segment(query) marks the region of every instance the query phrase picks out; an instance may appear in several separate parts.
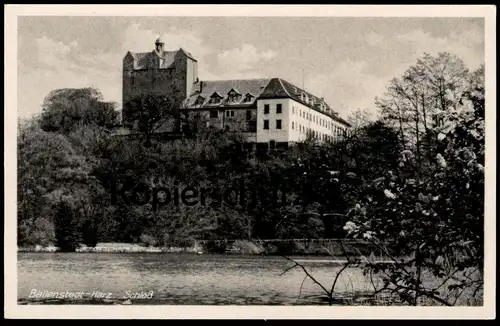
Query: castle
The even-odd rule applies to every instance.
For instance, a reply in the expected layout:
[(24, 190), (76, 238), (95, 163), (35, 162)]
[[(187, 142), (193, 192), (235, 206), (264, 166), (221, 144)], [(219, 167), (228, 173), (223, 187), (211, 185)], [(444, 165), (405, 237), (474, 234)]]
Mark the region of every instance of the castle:
[[(324, 100), (280, 78), (268, 78), (237, 80), (216, 80), (200, 81), (198, 77), (198, 61), (188, 52), (181, 48), (176, 51), (166, 51), (162, 40), (158, 37), (153, 51), (142, 53), (127, 52), (123, 60), (123, 103), (140, 94), (153, 93), (179, 98), (184, 102), (183, 111), (192, 112), (203, 118), (211, 126), (232, 130), (238, 130), (248, 135), (250, 141), (258, 143), (277, 144), (286, 144), (303, 140), (310, 135), (321, 141), (336, 141), (346, 132), (350, 125), (337, 114)], [(124, 116), (124, 120), (129, 118)]]

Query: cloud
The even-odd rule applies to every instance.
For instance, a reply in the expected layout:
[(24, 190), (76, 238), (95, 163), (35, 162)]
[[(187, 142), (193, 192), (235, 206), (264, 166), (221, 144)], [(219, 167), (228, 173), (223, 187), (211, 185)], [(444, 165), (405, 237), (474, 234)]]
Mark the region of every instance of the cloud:
[(185, 50), (192, 53), (195, 57), (200, 59), (213, 52), (213, 49), (205, 45), (202, 38), (195, 32), (183, 30), (172, 30), (166, 33), (164, 32), (161, 33), (155, 30), (143, 28), (141, 24), (131, 24), (124, 32), (122, 39), (121, 48), (124, 56), (127, 51), (138, 52), (146, 52), (154, 50), (154, 41), (160, 36), (163, 40), (165, 49), (178, 49), (182, 47)]
[(384, 38), (380, 35), (372, 31), (370, 31), (365, 37), (365, 41), (371, 46), (377, 46), (381, 44), (383, 42)]
[[(47, 36), (35, 40), (35, 55), (31, 57), (32, 61), (30, 65), (24, 64), (20, 66), (18, 77), (19, 81), (18, 98), (18, 116), (23, 117), (28, 117), (41, 112), (41, 105), (45, 97), (50, 91), (60, 88), (74, 88), (93, 87), (98, 89), (103, 93), (105, 100), (115, 101), (121, 97), (121, 72), (107, 69), (105, 65), (110, 63), (115, 57), (104, 54), (93, 56), (82, 54), (77, 41), (72, 41), (67, 44), (55, 41)], [(121, 61), (116, 64), (120, 65)]]
[(228, 73), (242, 75), (251, 74), (253, 70), (257, 69), (261, 63), (269, 61), (276, 57), (277, 53), (274, 51), (269, 50), (265, 51), (261, 51), (251, 44), (243, 44), (242, 46), (225, 51), (217, 55), (217, 70), (222, 74)]
[[(157, 37), (161, 36), (165, 43), (165, 49), (177, 49), (182, 48), (191, 53), (200, 62), (199, 69), (199, 76), (203, 79), (245, 78), (264, 77), (254, 69), (259, 63), (270, 60), (277, 55), (271, 51), (259, 51), (254, 45), (248, 44), (220, 53), (213, 48), (204, 44), (203, 40), (197, 33), (190, 31), (174, 30), (161, 34), (154, 30), (145, 28), (138, 24), (133, 24), (124, 30), (120, 38), (118, 49), (112, 52), (105, 52), (89, 53), (75, 40), (68, 43), (59, 42), (48, 37), (43, 37), (36, 40), (33, 51), (37, 54), (21, 61), (19, 78), (20, 84), (18, 110), (19, 116), (30, 116), (40, 112), (41, 104), (46, 95), (51, 91), (58, 88), (69, 88), (92, 87), (99, 89), (103, 94), (105, 100), (121, 103), (121, 67), (123, 58), (127, 51), (138, 52), (152, 51)], [(210, 56), (216, 57), (216, 64), (211, 66), (204, 59)]]
[(42, 67), (42, 68), (49, 69), (59, 70), (69, 68), (67, 67), (71, 65), (68, 59), (72, 51), (74, 51), (78, 44), (76, 41), (72, 41), (71, 43), (67, 45), (61, 42), (57, 42), (51, 39), (46, 37), (42, 37), (35, 40), (36, 48), (36, 58), (38, 62)]
[(401, 75), (425, 53), (435, 55), (439, 52), (448, 52), (456, 55), (463, 60), (467, 67), (472, 70), (478, 68), (480, 64), (484, 62), (484, 33), (479, 29), (471, 29), (453, 32), (447, 37), (436, 37), (419, 29), (394, 37), (383, 36), (373, 32), (364, 35), (366, 43), (375, 48), (372, 54), (363, 60), (354, 61), (349, 59), (337, 63), (330, 73), (315, 75), (307, 79), (306, 84), (307, 89), (319, 96), (323, 96), (333, 109), (339, 112), (343, 117), (358, 108), (366, 109), (376, 116), (375, 98), (383, 94), (391, 79)]
[[(49, 37), (37, 38), (34, 43), (26, 39), (20, 43), (25, 44), (25, 51), (19, 51), (19, 115), (29, 115), (39, 112), (44, 97), (53, 89), (65, 87), (96, 87), (103, 93), (105, 100), (121, 103), (121, 67), (123, 58), (127, 51), (144, 52), (153, 50), (155, 39), (160, 36), (164, 39), (166, 49), (177, 49), (181, 47), (192, 54), (199, 62), (199, 79), (217, 79), (270, 77), (270, 73), (278, 75), (287, 75), (287, 69), (294, 68), (293, 64), (279, 65), (284, 62), (278, 53), (249, 43), (244, 43), (222, 52), (206, 42), (202, 35), (190, 30), (170, 29), (165, 33), (137, 24), (131, 24), (117, 35), (117, 44), (113, 51), (92, 53), (88, 51), (76, 39), (65, 43)], [(375, 30), (370, 30), (363, 35), (361, 43), (356, 43), (359, 51), (352, 50), (342, 47), (339, 51), (347, 51), (345, 60), (338, 58), (326, 66), (315, 65), (305, 79), (305, 88), (317, 96), (323, 96), (331, 106), (343, 116), (357, 108), (368, 108), (375, 112), (374, 98), (382, 94), (391, 78), (399, 76), (425, 52), (432, 54), (445, 51), (458, 55), (472, 70), (484, 61), (484, 34), (481, 28), (469, 28), (465, 30), (456, 30), (446, 36), (436, 36), (421, 29), (417, 29), (397, 36), (390, 36)]]
[(439, 52), (448, 52), (461, 58), (464, 62), (471, 70), (476, 69), (484, 62), (484, 32), (479, 29), (472, 29), (451, 32), (450, 37), (435, 37), (421, 30), (417, 30), (398, 36), (397, 41), (407, 45), (413, 50), (414, 55), (412, 59), (415, 59), (420, 56), (425, 52), (435, 56)]
[(320, 97), (324, 97), (327, 103), (344, 118), (352, 111), (358, 108), (367, 109), (374, 114), (376, 110), (373, 104), (375, 97), (381, 94), (384, 90), (386, 82), (389, 77), (376, 76), (366, 72), (369, 62), (367, 61), (358, 61), (346, 60), (339, 63), (330, 73), (317, 75), (308, 78), (305, 84), (305, 88), (309, 90), (315, 95)]

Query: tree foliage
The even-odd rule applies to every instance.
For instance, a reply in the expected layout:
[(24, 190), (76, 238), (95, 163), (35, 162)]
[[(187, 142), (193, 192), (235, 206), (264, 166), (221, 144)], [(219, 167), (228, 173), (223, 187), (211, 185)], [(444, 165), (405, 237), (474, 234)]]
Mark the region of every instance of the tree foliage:
[(102, 101), (102, 95), (98, 90), (91, 88), (76, 89), (67, 88), (63, 89), (58, 89), (51, 92), (46, 96), (42, 105), (42, 113), (40, 119), (40, 126), (43, 130), (49, 132), (68, 133), (81, 125), (95, 124), (101, 127), (110, 128), (118, 124), (118, 112), (116, 109), (116, 103)]
[[(444, 94), (444, 111), (439, 112), (440, 124), (428, 128), (428, 132), (436, 136), (435, 154), (423, 171), (418, 148), (404, 150), (401, 154), (398, 167), (387, 172), (364, 186), (356, 206), (350, 212), (346, 230), (355, 237), (363, 237), (379, 245), (395, 261), (393, 265), (370, 264), (368, 269), (384, 274), (385, 287), (398, 293), (400, 297), (412, 304), (419, 304), (421, 298), (425, 297), (439, 304), (454, 305), (466, 290), (469, 297), (482, 294), (482, 277), (484, 253), (484, 120), (481, 116), (484, 106), (484, 96), (481, 91), (479, 72), (475, 72), (469, 77), (477, 82), (468, 83), (468, 78), (462, 78), (463, 70), (459, 64), (450, 76), (457, 76), (456, 71), (463, 80), (453, 82), (439, 76), (429, 82)], [(424, 273), (430, 273), (442, 281), (437, 287), (424, 283)], [(456, 84), (468, 85), (459, 94)], [(443, 84), (444, 90), (436, 87)], [(426, 57), (427, 61), (436, 62)]]

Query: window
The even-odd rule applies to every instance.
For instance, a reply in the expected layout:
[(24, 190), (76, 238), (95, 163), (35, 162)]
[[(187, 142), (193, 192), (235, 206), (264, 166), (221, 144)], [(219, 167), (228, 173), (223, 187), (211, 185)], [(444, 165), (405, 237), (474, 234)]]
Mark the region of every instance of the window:
[(269, 114), (270, 109), (270, 105), (269, 104), (265, 104), (264, 107), (264, 114)]
[(252, 111), (251, 110), (247, 110), (246, 113), (246, 119), (247, 121), (251, 120), (252, 115)]
[(246, 94), (243, 102), (246, 103), (252, 102), (253, 98), (253, 96), (252, 95), (248, 93), (249, 94)]
[(250, 132), (256, 132), (257, 130), (256, 125), (256, 121), (254, 120), (252, 120), (247, 122), (248, 126), (248, 127), (247, 131)]
[(225, 110), (225, 115), (227, 118), (232, 117), (234, 117), (234, 111), (232, 110), (227, 110), (226, 112)]
[(210, 104), (220, 104), (221, 100), (221, 98), (218, 94), (214, 93), (216, 94), (213, 94), (210, 100)]
[(295, 107), (292, 107), (292, 114), (295, 114)]
[(195, 105), (202, 105), (204, 103), (205, 99), (203, 96), (198, 96), (196, 100)]
[(293, 131), (294, 129), (294, 122), (292, 120), (292, 124), (291, 127)]
[(236, 89), (231, 89), (229, 93), (228, 94), (228, 102), (230, 102), (234, 103), (239, 102), (240, 98), (240, 93), (235, 90)]
[(218, 118), (218, 112), (219, 111), (214, 110), (210, 111), (210, 118)]
[(264, 120), (264, 124), (263, 129), (265, 130), (269, 130), (269, 120)]
[(276, 129), (282, 129), (282, 120), (276, 120)]
[(282, 112), (282, 104), (277, 104), (276, 108), (276, 112), (277, 114), (281, 114)]

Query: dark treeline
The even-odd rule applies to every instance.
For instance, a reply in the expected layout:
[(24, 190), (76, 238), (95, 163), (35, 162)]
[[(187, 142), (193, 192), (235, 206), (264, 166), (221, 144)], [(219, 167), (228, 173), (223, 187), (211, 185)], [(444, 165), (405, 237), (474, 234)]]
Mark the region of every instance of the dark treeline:
[[(321, 144), (312, 139), (285, 149), (266, 151), (249, 150), (242, 134), (209, 129), (199, 130), (190, 137), (167, 141), (152, 139), (141, 134), (136, 137), (113, 136), (111, 129), (98, 123), (81, 119), (65, 119), (64, 111), (54, 112), (49, 109), (40, 117), (20, 124), (19, 145), (19, 245), (54, 244), (62, 248), (75, 248), (80, 242), (92, 247), (98, 242), (140, 242), (152, 245), (180, 245), (194, 239), (301, 238), (327, 238), (344, 236), (343, 221), (337, 214), (345, 214), (353, 205), (352, 190), (358, 186), (359, 180), (352, 175), (373, 175), (391, 167), (391, 157), (398, 154), (398, 140), (395, 132), (380, 122), (372, 123), (363, 128), (364, 142), (349, 140), (337, 143)], [(62, 127), (58, 130), (43, 128), (48, 115), (62, 114), (62, 118), (50, 116), (51, 121), (60, 121)], [(381, 138), (369, 139), (370, 133), (379, 134)], [(374, 164), (355, 164), (370, 159)], [(350, 152), (360, 157), (353, 160)], [(57, 96), (67, 96), (63, 91)]]

